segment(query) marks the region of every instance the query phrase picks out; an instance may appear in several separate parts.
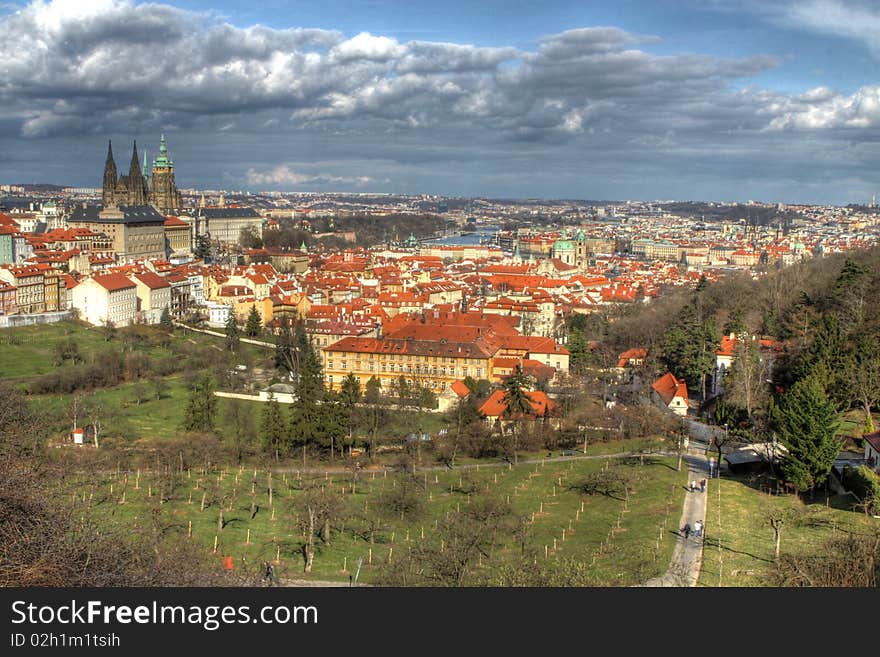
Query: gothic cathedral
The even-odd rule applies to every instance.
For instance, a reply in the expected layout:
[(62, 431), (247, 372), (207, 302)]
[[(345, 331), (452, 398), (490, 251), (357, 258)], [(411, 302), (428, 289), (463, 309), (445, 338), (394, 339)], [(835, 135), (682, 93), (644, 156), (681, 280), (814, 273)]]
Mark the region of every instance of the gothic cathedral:
[(153, 160), (152, 175), (147, 172), (146, 155), (144, 160), (143, 169), (139, 166), (136, 141), (133, 149), (132, 158), (128, 175), (117, 177), (117, 170), (112, 151), (112, 143), (108, 144), (108, 151), (103, 180), (102, 202), (105, 210), (112, 207), (152, 205), (163, 214), (182, 207), (181, 196), (176, 187), (173, 162), (168, 158), (164, 134), (162, 133), (158, 157)]

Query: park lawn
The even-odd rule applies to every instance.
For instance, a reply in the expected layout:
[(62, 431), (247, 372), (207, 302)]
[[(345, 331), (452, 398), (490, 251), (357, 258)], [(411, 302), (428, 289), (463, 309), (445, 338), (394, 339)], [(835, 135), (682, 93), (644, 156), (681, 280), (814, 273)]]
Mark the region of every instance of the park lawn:
[[(186, 406), (190, 394), (185, 382), (179, 375), (164, 377), (167, 387), (160, 398), (154, 397), (152, 386), (146, 382), (140, 383), (151, 396), (138, 404), (134, 390), (138, 383), (127, 383), (111, 388), (97, 389), (94, 394), (96, 400), (107, 410), (102, 431), (103, 441), (137, 442), (147, 440), (175, 438), (180, 434)], [(59, 434), (68, 431), (70, 426), (69, 408), (73, 395), (41, 395), (32, 397), (34, 405), (49, 417), (55, 418), (54, 427)], [(217, 417), (219, 425), (226, 407), (231, 403), (230, 399), (218, 397)], [(259, 402), (242, 401), (253, 408), (253, 413), (259, 413), (261, 406)], [(86, 423), (88, 419), (82, 418), (80, 424)]]
[(781, 551), (799, 554), (821, 554), (824, 542), (833, 536), (836, 531), (876, 528), (878, 521), (861, 513), (835, 507), (835, 498), (831, 498), (828, 507), (824, 502), (805, 504), (798, 497), (791, 495), (771, 496), (748, 485), (746, 479), (724, 478), (711, 482), (708, 498), (705, 545), (699, 586), (767, 586), (767, 578), (773, 567), (775, 542), (774, 532), (765, 519), (768, 508), (786, 509), (802, 515), (803, 523), (788, 522), (782, 528)]
[[(58, 368), (54, 363), (54, 349), (57, 344), (73, 339), (78, 345), (80, 353), (88, 359), (90, 355), (103, 348), (108, 344), (100, 330), (78, 322), (70, 321), (24, 327), (3, 329), (0, 333), (0, 379), (20, 379), (48, 373)], [(69, 361), (60, 367), (68, 368), (73, 366)]]
[[(217, 560), (229, 554), (239, 567), (256, 570), (263, 561), (279, 560), (277, 572), (284, 579), (347, 580), (361, 561), (360, 582), (371, 583), (390, 558), (393, 565), (416, 540), (436, 541), (435, 529), (444, 518), (490, 497), (510, 504), (515, 514), (535, 518), (527, 537), (527, 553), (538, 559), (549, 559), (571, 558), (592, 566), (596, 585), (622, 585), (638, 583), (667, 569), (675, 538), (663, 528), (676, 526), (681, 507), (684, 473), (677, 473), (669, 461), (649, 461), (645, 466), (629, 465), (640, 479), (634, 488), (624, 514), (624, 501), (604, 496), (585, 496), (572, 487), (603, 465), (602, 459), (500, 467), (483, 467), (452, 471), (425, 471), (415, 474), (421, 485), (427, 487), (424, 513), (412, 518), (389, 517), (380, 510), (383, 492), (400, 484), (406, 475), (382, 471), (360, 472), (352, 494), (350, 474), (299, 474), (295, 472), (273, 473), (273, 507), (268, 506), (268, 471), (255, 470), (244, 467), (206, 475), (194, 472), (182, 475), (171, 500), (160, 506), (162, 530), (186, 535), (191, 521), (193, 537), (212, 557), (215, 535), (218, 543)], [(149, 536), (152, 506), (158, 506), (159, 481), (154, 473), (129, 474), (127, 484), (114, 474), (94, 485), (83, 479), (75, 490), (89, 499), (108, 520)], [(316, 541), (317, 552), (311, 576), (303, 575), (302, 535), (293, 510), (304, 482), (336, 492), (346, 508), (344, 520), (334, 526), (329, 546)], [(493, 582), (495, 571), (505, 563), (520, 559), (520, 547), (513, 536), (504, 536), (490, 558), (472, 566)], [(364, 517), (381, 518), (373, 543), (369, 543)], [(223, 530), (217, 531), (219, 498), (226, 498)], [(202, 493), (206, 493), (207, 509), (200, 511)], [(119, 504), (122, 487), (126, 490), (126, 504)], [(252, 490), (257, 513), (251, 518)]]
[[(21, 381), (58, 370), (76, 367), (69, 360), (60, 366), (54, 365), (54, 350), (56, 345), (74, 340), (85, 363), (89, 363), (95, 354), (109, 348), (122, 348), (121, 335), (127, 330), (121, 327), (113, 340), (107, 341), (102, 327), (93, 327), (79, 321), (65, 321), (56, 323), (5, 329), (0, 330), (0, 380)], [(271, 350), (241, 342), (238, 351), (232, 358), (226, 351), (223, 357), (228, 357), (231, 363), (246, 362), (257, 363), (271, 355)], [(183, 341), (215, 347), (222, 351), (224, 347), (224, 338), (199, 333), (177, 330), (171, 333), (172, 341)], [(155, 345), (135, 344), (135, 349), (157, 360), (174, 357), (170, 350)]]

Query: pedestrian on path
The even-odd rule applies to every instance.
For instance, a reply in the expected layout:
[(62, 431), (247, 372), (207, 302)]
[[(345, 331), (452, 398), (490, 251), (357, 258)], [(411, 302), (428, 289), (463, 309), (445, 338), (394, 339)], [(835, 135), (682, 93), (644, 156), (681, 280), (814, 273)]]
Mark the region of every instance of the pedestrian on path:
[(701, 492), (705, 493), (706, 484), (706, 480), (704, 477), (700, 482), (700, 486)]
[(691, 531), (691, 527), (689, 523), (686, 523), (683, 530), (686, 539), (689, 538)]
[(701, 520), (696, 520), (694, 526), (694, 533), (696, 537), (701, 537), (702, 533), (703, 525)]

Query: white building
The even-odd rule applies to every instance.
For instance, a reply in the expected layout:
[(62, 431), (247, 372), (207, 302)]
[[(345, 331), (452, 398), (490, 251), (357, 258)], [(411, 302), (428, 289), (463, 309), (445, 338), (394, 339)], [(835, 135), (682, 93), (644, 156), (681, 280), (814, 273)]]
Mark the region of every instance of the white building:
[(109, 321), (116, 326), (127, 326), (136, 318), (138, 301), (135, 284), (122, 274), (113, 273), (102, 275), (96, 275), (79, 283), (72, 291), (72, 304), (79, 312), (80, 318), (98, 327)]

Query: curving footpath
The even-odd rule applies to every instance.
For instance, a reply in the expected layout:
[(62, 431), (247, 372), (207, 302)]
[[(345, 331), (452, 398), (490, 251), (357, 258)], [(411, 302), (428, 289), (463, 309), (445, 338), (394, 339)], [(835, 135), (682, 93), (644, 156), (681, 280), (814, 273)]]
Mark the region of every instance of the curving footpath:
[[(689, 455), (685, 457), (688, 467), (688, 481), (696, 481), (707, 478), (706, 492), (686, 492), (682, 515), (679, 522), (677, 539), (668, 570), (664, 575), (647, 581), (643, 586), (650, 587), (695, 587), (699, 577), (702, 559), (703, 543), (705, 535), (706, 502), (712, 480), (708, 478), (708, 461), (703, 457)], [(703, 521), (703, 536), (696, 538), (692, 533), (689, 538), (685, 538), (682, 528), (688, 523), (692, 528), (697, 520)]]

